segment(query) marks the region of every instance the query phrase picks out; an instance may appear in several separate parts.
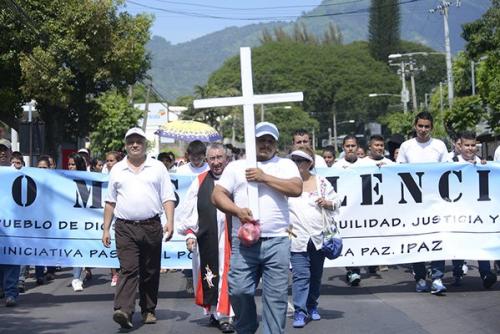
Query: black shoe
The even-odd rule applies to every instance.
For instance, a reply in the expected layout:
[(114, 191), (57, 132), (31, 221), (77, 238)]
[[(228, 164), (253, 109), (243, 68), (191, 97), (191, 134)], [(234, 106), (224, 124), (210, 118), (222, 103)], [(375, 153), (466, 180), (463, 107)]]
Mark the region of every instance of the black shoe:
[(44, 283), (44, 279), (42, 278), (37, 278), (36, 280), (36, 284), (39, 285), (43, 285)]
[(235, 331), (234, 327), (231, 323), (227, 322), (220, 322), (218, 328), (222, 333), (233, 333)]
[(214, 316), (215, 315), (210, 315), (209, 322), (209, 326), (212, 327), (219, 327), (220, 325), (219, 319), (218, 321)]
[(482, 277), (483, 282), (483, 286), (485, 289), (489, 289), (496, 283), (497, 279), (497, 275), (491, 272), (490, 272), (483, 276)]
[(113, 316), (113, 320), (121, 326), (121, 328), (125, 329), (129, 329), (133, 328), (133, 325), (131, 321), (131, 317), (126, 313), (120, 310), (115, 310)]
[(45, 275), (47, 281), (51, 281), (55, 279), (55, 275), (52, 273), (47, 273), (46, 276)]

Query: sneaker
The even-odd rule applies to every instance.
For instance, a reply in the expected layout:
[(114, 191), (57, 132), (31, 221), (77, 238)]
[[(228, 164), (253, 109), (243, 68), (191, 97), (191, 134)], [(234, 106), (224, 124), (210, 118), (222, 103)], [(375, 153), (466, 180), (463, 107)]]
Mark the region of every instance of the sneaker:
[(309, 316), (313, 321), (319, 321), (321, 318), (320, 314), (319, 314), (316, 306), (314, 307), (313, 307), (308, 310)]
[(348, 283), (352, 286), (359, 286), (359, 284), (361, 280), (361, 276), (359, 274), (355, 273), (352, 273), (348, 274)]
[(466, 275), (468, 271), (469, 270), (467, 265), (465, 261), (464, 264), (462, 266), (463, 275)]
[(227, 322), (220, 322), (218, 328), (222, 333), (234, 333), (235, 331), (234, 327), (231, 323)]
[(44, 283), (44, 279), (42, 278), (37, 278), (36, 280), (36, 284), (39, 285), (43, 285)]
[(17, 286), (19, 294), (20, 293), (24, 293), (26, 290), (25, 286), (25, 282), (23, 281), (19, 281)]
[(427, 292), (429, 291), (426, 280), (422, 279), (421, 279), (417, 281), (416, 286), (416, 292)]
[(83, 282), (79, 279), (73, 279), (71, 284), (75, 293), (76, 292), (83, 291)]
[(112, 277), (111, 284), (110, 282), (111, 287), (115, 287), (117, 285), (119, 276), (116, 274), (115, 273)]
[(113, 314), (113, 320), (120, 325), (122, 329), (129, 329), (133, 328), (133, 325), (128, 314), (120, 310), (115, 310)]
[(191, 277), (186, 277), (186, 287), (185, 289), (188, 294), (193, 294), (194, 292), (193, 282), (193, 278)]
[(432, 283), (431, 292), (431, 293), (435, 295), (439, 295), (445, 292), (446, 292), (447, 289), (445, 285), (443, 284), (441, 279), (434, 279)]
[(287, 317), (289, 317), (293, 316), (294, 312), (294, 305), (290, 302), (288, 302), (287, 305)]
[(463, 276), (454, 276), (454, 283), (453, 281), (452, 286), (457, 287), (461, 286), (462, 284)]
[(47, 282), (51, 281), (55, 279), (55, 275), (52, 273), (47, 273), (45, 277), (46, 277)]
[(304, 313), (300, 312), (296, 312), (294, 316), (293, 327), (296, 328), (303, 328), (306, 324), (306, 316)]
[(155, 324), (157, 321), (157, 319), (154, 313), (152, 312), (145, 312), (143, 313), (142, 314), (143, 323), (145, 324)]
[(383, 265), (379, 266), (379, 271), (381, 272), (385, 272), (389, 271), (389, 267), (386, 265)]
[(92, 273), (90, 269), (85, 269), (84, 274), (85, 272), (85, 275), (84, 280), (87, 281), (91, 280), (92, 278)]
[(10, 296), (5, 299), (5, 306), (8, 307), (13, 307), (17, 305), (17, 302), (15, 298)]
[(485, 289), (489, 289), (496, 283), (497, 279), (497, 275), (491, 272), (490, 272), (483, 276), (482, 277), (483, 282), (483, 286)]

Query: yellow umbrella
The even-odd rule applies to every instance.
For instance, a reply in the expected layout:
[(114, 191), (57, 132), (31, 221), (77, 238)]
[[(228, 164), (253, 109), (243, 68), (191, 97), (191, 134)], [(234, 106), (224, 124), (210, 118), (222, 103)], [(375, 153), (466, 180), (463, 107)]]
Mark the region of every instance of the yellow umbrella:
[(172, 138), (183, 141), (190, 142), (195, 140), (199, 140), (203, 142), (212, 142), (217, 141), (222, 139), (221, 135), (211, 126), (200, 122), (188, 120), (177, 120), (175, 121), (169, 122), (161, 126), (155, 133), (156, 134), (162, 137)]

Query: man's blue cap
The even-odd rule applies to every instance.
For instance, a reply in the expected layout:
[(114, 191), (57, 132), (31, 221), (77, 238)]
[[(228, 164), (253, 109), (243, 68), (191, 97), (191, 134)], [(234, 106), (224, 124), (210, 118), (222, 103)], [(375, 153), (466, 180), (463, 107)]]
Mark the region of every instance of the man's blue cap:
[(279, 132), (277, 128), (273, 123), (267, 122), (261, 122), (256, 125), (255, 131), (255, 135), (257, 138), (266, 135), (270, 135), (277, 141), (279, 138)]

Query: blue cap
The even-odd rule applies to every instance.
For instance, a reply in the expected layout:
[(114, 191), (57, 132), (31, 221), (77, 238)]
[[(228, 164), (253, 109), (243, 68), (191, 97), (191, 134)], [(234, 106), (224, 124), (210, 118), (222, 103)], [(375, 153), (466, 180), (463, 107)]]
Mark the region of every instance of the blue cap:
[(255, 131), (255, 135), (257, 138), (266, 135), (270, 135), (277, 141), (279, 138), (279, 132), (277, 128), (273, 123), (267, 122), (261, 122), (256, 125)]

